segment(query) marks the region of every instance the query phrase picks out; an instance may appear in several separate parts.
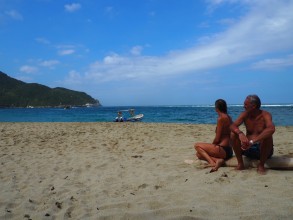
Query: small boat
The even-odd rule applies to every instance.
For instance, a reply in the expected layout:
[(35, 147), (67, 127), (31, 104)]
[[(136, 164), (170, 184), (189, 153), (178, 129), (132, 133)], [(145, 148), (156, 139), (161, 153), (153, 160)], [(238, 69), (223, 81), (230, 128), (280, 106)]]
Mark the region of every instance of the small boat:
[[(130, 110), (122, 110), (118, 111), (117, 116), (114, 121), (115, 122), (134, 122), (141, 121), (144, 116), (145, 115), (141, 114), (135, 115), (134, 112), (136, 110), (132, 109), (128, 109)], [(123, 112), (128, 112), (130, 115), (131, 116), (127, 118), (123, 117), (122, 111)]]
[(143, 120), (141, 119), (145, 116), (143, 114), (139, 114), (134, 116), (126, 119), (128, 120), (126, 121), (132, 121), (133, 122)]

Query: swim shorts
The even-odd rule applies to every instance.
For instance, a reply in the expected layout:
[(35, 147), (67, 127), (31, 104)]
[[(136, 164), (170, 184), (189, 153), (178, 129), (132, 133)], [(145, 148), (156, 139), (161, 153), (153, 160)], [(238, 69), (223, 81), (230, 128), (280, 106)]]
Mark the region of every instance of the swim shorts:
[(228, 146), (219, 146), (222, 147), (226, 154), (226, 156), (225, 160), (231, 159), (230, 158), (233, 156), (233, 152), (232, 147)]
[[(254, 144), (248, 149), (244, 151), (243, 152), (242, 154), (252, 159), (258, 159), (259, 161), (260, 157), (260, 143), (256, 143)], [(273, 154), (274, 150), (272, 147), (272, 150), (268, 158), (272, 158), (271, 157)]]

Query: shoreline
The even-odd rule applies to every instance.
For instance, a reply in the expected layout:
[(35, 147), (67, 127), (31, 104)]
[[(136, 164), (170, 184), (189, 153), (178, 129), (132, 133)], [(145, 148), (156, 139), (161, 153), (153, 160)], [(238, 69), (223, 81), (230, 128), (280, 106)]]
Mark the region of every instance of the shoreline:
[[(186, 164), (183, 160), (190, 159), (195, 160), (193, 146), (194, 142), (211, 142), (214, 136), (215, 125), (211, 124), (143, 123), (83, 122), (0, 122), (0, 146), (1, 150), (0, 159), (2, 168), (0, 172), (0, 211), (0, 218), (19, 219), (25, 218), (40, 219), (168, 219), (188, 218), (209, 219), (281, 219), (290, 219), (293, 213), (292, 206), (292, 190), (293, 178), (292, 171), (276, 170), (269, 170), (266, 175), (258, 175), (255, 168), (249, 168), (243, 171), (236, 171), (231, 167), (221, 167), (217, 172), (209, 173), (209, 168), (204, 168), (199, 160), (192, 164)], [(293, 126), (277, 126), (274, 136), (275, 150), (275, 155), (287, 155), (293, 158)]]

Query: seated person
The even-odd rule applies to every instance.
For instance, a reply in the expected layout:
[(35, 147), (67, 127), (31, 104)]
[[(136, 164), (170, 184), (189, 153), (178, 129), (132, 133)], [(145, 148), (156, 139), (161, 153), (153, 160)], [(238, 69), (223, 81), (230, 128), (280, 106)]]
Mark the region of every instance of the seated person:
[(123, 121), (123, 116), (121, 111), (118, 111), (117, 116), (115, 120), (117, 122), (123, 122), (124, 120)]
[(132, 118), (135, 114), (134, 109), (130, 109), (129, 112), (129, 113)]
[[(260, 161), (257, 169), (258, 173), (263, 174), (266, 172), (264, 165), (267, 159), (273, 155), (273, 134), (275, 131), (275, 127), (272, 121), (272, 117), (270, 113), (264, 110), (260, 110), (261, 104), (260, 98), (256, 95), (250, 95), (246, 97), (244, 103), (244, 107), (245, 111), (240, 114), (239, 116), (231, 126), (232, 135), (231, 136), (231, 141), (238, 163), (237, 170), (242, 170), (245, 168), (244, 165), (242, 155), (244, 155), (253, 159), (259, 159)], [(238, 128), (243, 122), (246, 128), (246, 135)]]
[(194, 147), (197, 153), (196, 154), (197, 157), (202, 160), (205, 160), (210, 164), (208, 165), (213, 167), (210, 172), (218, 171), (216, 170), (223, 165), (224, 161), (232, 157), (233, 153), (232, 149), (230, 146), (230, 126), (232, 122), (231, 117), (227, 113), (227, 105), (224, 99), (218, 99), (215, 103), (215, 109), (218, 114), (217, 124), (216, 131), (216, 135), (212, 143), (196, 143)]

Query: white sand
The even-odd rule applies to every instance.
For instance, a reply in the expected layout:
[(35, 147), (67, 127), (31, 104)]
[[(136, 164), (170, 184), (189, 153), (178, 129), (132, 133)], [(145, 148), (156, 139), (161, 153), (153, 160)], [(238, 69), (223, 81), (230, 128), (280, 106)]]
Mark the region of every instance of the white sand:
[[(1, 165), (0, 178), (0, 219), (292, 219), (293, 213), (293, 171), (275, 170), (268, 170), (267, 175), (259, 175), (254, 167), (241, 171), (236, 171), (231, 167), (221, 167), (218, 172), (209, 173), (210, 168), (203, 168), (202, 163), (194, 158), (194, 150), (193, 146), (195, 142), (211, 142), (214, 136), (215, 125), (154, 124), (138, 123), (0, 123), (0, 161)], [(278, 127), (274, 136), (275, 144), (275, 154), (293, 157), (293, 127)], [(191, 164), (183, 163), (186, 159), (196, 161)]]

